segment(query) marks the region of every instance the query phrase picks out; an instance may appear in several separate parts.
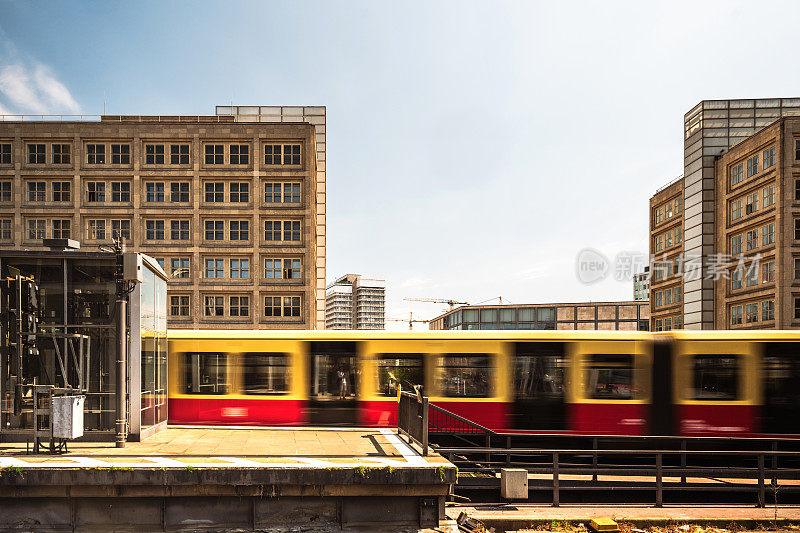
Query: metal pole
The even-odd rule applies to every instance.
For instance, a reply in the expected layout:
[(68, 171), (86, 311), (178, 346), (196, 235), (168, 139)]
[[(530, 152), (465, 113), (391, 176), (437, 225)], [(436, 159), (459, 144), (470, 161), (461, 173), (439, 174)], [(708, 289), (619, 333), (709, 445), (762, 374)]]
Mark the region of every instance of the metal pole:
[(656, 507), (663, 507), (663, 485), (662, 454), (658, 453), (656, 456)]
[(560, 501), (559, 464), (559, 453), (553, 453), (553, 500), (552, 507), (560, 507)]
[(117, 346), (116, 375), (116, 447), (121, 448), (125, 447), (126, 441), (126, 424), (127, 426), (126, 399), (127, 394), (126, 387), (127, 333), (126, 323), (127, 309), (127, 303), (122, 295), (118, 295), (116, 302), (116, 309), (117, 319), (116, 324)]

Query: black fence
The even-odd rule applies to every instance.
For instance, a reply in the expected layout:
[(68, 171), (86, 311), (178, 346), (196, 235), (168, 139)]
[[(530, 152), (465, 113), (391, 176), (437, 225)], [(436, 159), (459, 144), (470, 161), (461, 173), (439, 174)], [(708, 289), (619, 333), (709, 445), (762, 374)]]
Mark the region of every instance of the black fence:
[(424, 456), (428, 455), (428, 421), (429, 407), (428, 398), (418, 394), (401, 391), (399, 396), (398, 411), (398, 431), (407, 437), (421, 447)]

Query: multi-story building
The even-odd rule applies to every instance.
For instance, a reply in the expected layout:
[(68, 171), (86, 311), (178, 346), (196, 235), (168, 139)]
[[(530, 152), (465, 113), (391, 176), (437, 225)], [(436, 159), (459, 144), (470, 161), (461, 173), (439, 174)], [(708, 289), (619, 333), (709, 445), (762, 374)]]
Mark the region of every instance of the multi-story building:
[(430, 330), (521, 330), (649, 330), (649, 303), (639, 301), (622, 301), (620, 302), (595, 302), (538, 304), (462, 306), (449, 311), (429, 321)]
[(113, 237), (121, 237), (129, 249), (152, 256), (168, 271), (168, 324), (170, 328), (316, 328), (324, 323), (325, 236), (324, 108), (256, 108), (252, 115), (242, 108), (218, 108), (213, 116), (103, 116), (91, 121), (4, 120), (0, 122), (0, 247), (42, 249), (43, 238), (73, 238), (89, 251), (109, 244)]
[(649, 266), (645, 266), (644, 271), (633, 275), (634, 291), (633, 289), (634, 301), (649, 301), (650, 274), (649, 270)]
[(765, 328), (787, 329), (800, 327), (800, 118), (781, 118), (739, 143), (716, 160), (717, 183), (716, 194), (716, 240), (719, 252), (716, 259), (715, 324), (716, 329)]
[(650, 330), (655, 331), (678, 329), (683, 327), (683, 260), (684, 256), (683, 235), (683, 177), (679, 177), (658, 191), (650, 200), (650, 243), (652, 262), (650, 266)]
[(385, 329), (385, 280), (377, 278), (351, 274), (339, 278), (327, 287), (326, 294), (326, 329)]

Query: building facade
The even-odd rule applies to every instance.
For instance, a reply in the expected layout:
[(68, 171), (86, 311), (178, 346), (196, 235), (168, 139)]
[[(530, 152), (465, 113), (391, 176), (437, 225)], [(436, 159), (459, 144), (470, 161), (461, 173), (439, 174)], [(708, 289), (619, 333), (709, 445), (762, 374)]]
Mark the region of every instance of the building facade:
[(596, 302), (510, 305), (464, 306), (451, 310), (431, 320), (429, 326), (431, 330), (495, 330), (502, 329), (517, 330), (521, 329), (534, 330), (649, 330), (649, 306), (648, 302), (630, 301), (620, 302)]
[(683, 212), (684, 180), (680, 176), (658, 191), (650, 200), (650, 250), (652, 261), (650, 267), (650, 330), (657, 331), (683, 328), (683, 288), (684, 278)]
[(633, 286), (634, 301), (648, 301), (649, 297), (650, 275), (649, 266), (646, 266), (643, 272), (634, 274), (633, 278), (634, 288)]
[[(153, 256), (168, 274), (168, 327), (173, 328), (312, 329), (323, 326), (325, 264), (324, 107), (307, 108), (267, 108), (278, 113), (247, 116), (238, 114), (239, 108), (218, 108), (218, 116), (101, 116), (99, 120), (70, 122), (3, 120), (0, 124), (0, 247), (41, 250), (43, 238), (70, 238), (80, 241), (83, 250), (97, 250), (119, 235), (130, 250)], [(312, 114), (321, 124), (311, 123)]]
[(380, 330), (385, 329), (385, 280), (378, 278), (349, 274), (339, 278), (326, 288), (326, 329), (365, 329)]

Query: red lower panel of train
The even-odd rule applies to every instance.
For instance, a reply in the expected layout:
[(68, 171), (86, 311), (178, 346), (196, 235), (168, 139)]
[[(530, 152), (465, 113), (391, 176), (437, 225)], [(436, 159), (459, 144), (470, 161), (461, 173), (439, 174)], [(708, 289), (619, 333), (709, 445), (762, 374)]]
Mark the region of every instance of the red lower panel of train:
[(591, 434), (600, 433), (622, 435), (647, 435), (647, 414), (649, 410), (649, 405), (637, 404), (608, 404), (576, 403), (568, 405), (568, 426), (571, 431), (577, 433), (587, 433)]
[(236, 425), (301, 425), (305, 423), (304, 413), (306, 402), (302, 400), (236, 399), (221, 398), (217, 399), (201, 399), (169, 398), (169, 422), (173, 424), (213, 424)]
[[(508, 428), (508, 416), (510, 404), (503, 402), (458, 402), (436, 401), (436, 405), (483, 426), (496, 430)], [(397, 422), (397, 403), (395, 399), (388, 401), (369, 401), (359, 402), (360, 415), (359, 419), (361, 424), (365, 426), (395, 426)], [(432, 424), (437, 424), (439, 420), (435, 411), (431, 410), (429, 414), (429, 419)]]
[(751, 405), (681, 405), (676, 407), (680, 422), (679, 434), (689, 436), (750, 436), (756, 433), (756, 407)]

